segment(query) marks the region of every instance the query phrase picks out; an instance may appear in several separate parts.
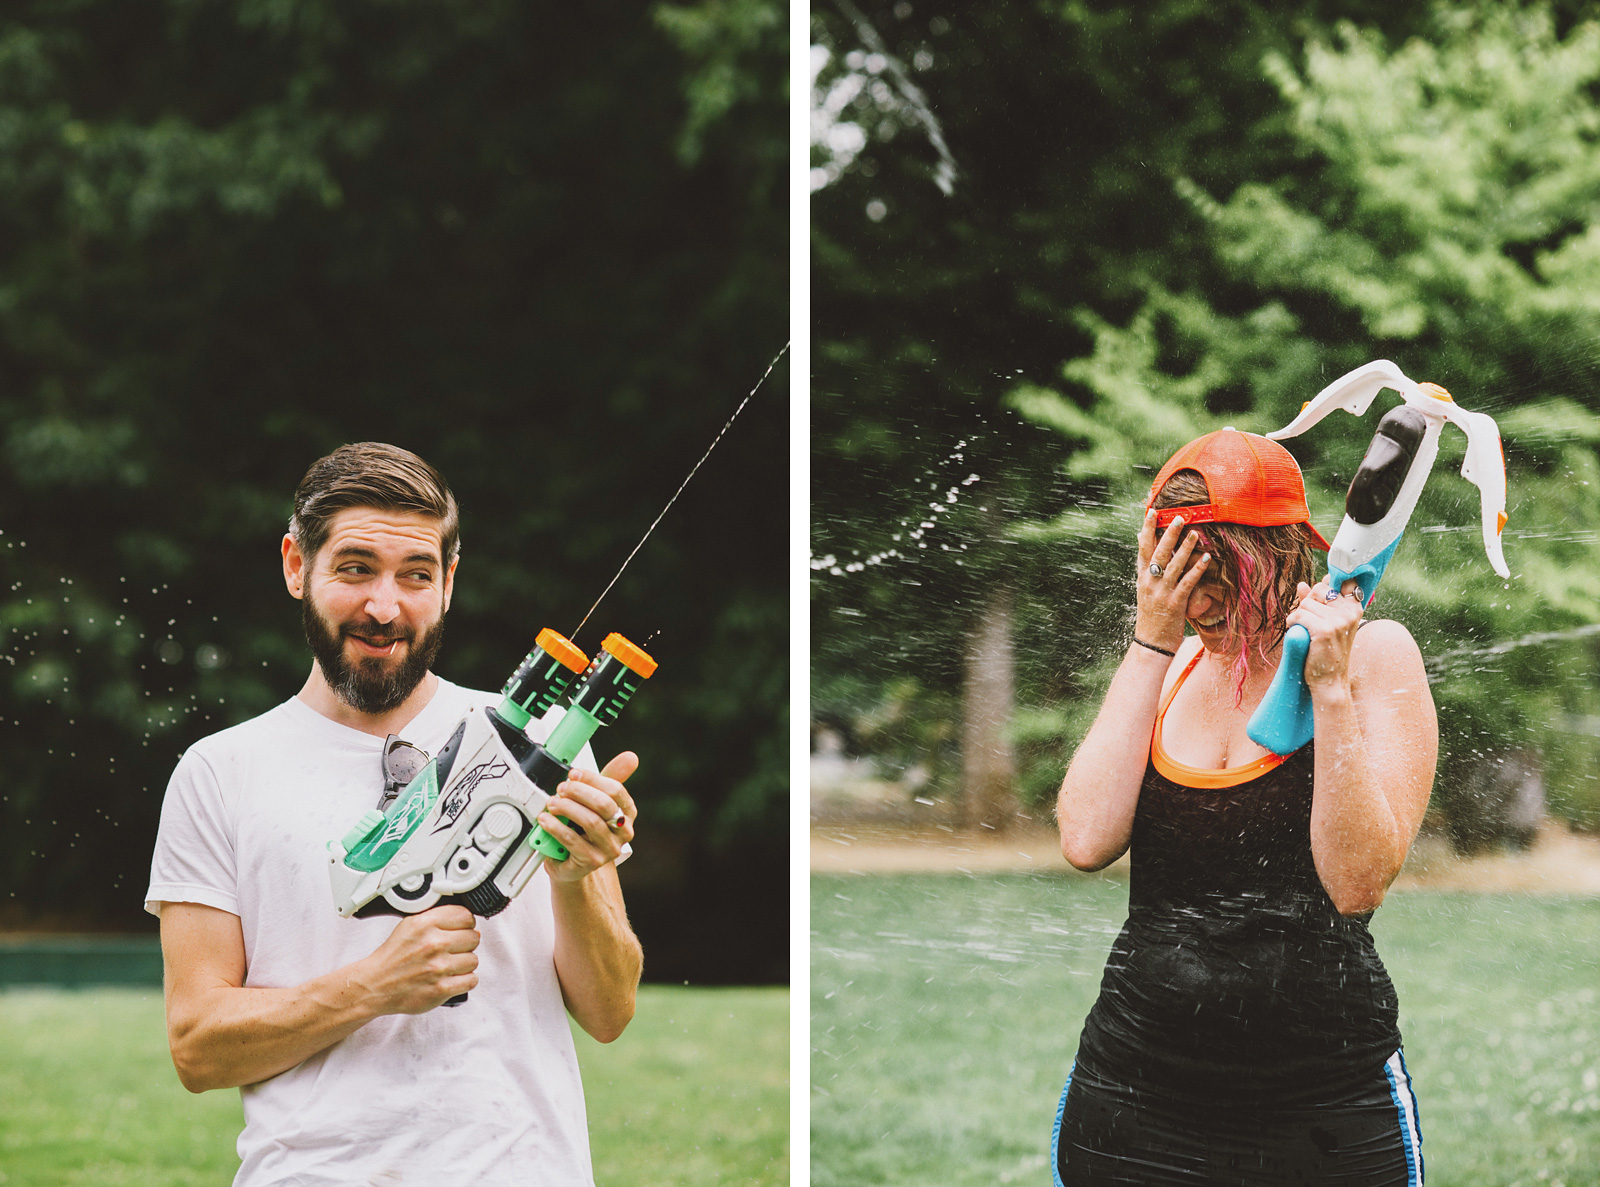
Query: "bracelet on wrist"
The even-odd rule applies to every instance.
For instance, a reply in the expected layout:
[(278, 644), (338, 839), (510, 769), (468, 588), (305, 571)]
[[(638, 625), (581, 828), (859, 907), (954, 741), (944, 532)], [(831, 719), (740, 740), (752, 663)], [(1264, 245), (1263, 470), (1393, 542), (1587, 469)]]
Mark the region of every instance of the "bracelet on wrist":
[(1151, 644), (1140, 639), (1135, 635), (1133, 638), (1133, 642), (1152, 651), (1159, 653), (1170, 658), (1175, 658), (1176, 652)]

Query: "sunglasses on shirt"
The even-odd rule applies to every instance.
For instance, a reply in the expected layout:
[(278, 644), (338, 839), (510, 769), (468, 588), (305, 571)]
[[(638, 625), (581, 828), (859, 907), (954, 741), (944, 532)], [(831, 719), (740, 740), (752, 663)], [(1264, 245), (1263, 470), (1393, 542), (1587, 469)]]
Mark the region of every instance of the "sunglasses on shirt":
[(394, 734), (390, 734), (386, 739), (382, 753), (383, 792), (377, 806), (381, 810), (386, 810), (402, 789), (420, 774), (430, 761), (430, 757), (425, 751)]

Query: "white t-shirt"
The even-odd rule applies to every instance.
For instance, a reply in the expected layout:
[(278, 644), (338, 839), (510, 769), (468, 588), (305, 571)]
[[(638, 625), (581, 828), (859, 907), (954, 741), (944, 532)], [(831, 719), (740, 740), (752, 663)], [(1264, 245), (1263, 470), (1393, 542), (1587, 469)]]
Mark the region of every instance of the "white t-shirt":
[[(235, 1186), (321, 1187), (471, 1184), (475, 1187), (593, 1184), (582, 1085), (552, 955), (554, 932), (549, 882), (541, 872), (501, 914), (480, 921), (479, 982), (466, 1003), (421, 1014), (383, 1016), (277, 1077), (240, 1089), (246, 1125), (237, 1146), (242, 1165)], [(379, 798), (383, 739), (345, 727), (293, 698), (263, 715), (199, 741), (181, 757), (165, 796), (145, 908), (158, 915), (164, 902), (199, 902), (241, 918), (249, 987), (291, 987), (356, 961), (376, 950), (400, 920), (395, 915), (349, 920), (336, 914), (328, 881), (326, 842), (342, 835)], [(499, 697), (441, 681), (434, 696), (402, 735), (434, 755), (471, 705), (497, 705)], [(578, 764), (594, 769), (587, 747)]]

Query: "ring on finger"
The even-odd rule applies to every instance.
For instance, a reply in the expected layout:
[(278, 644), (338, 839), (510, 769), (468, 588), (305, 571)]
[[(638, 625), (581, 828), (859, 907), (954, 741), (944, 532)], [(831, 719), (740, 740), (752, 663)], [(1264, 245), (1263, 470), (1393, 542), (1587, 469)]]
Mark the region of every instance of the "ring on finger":
[(1331, 604), (1343, 596), (1339, 590), (1330, 589), (1324, 597), (1324, 601)]
[(1149, 572), (1151, 576), (1158, 578), (1164, 575), (1165, 570), (1163, 566), (1156, 562), (1152, 561), (1149, 566)]

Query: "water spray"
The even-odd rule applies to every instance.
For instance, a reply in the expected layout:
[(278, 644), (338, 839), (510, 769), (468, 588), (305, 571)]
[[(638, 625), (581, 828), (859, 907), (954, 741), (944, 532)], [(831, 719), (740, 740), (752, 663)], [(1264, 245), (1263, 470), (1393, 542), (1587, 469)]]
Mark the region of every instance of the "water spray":
[[(1341, 590), (1346, 581), (1356, 580), (1363, 607), (1370, 601), (1408, 523), (1437, 456), (1439, 436), (1446, 421), (1461, 427), (1469, 442), (1460, 474), (1480, 490), (1482, 540), (1491, 566), (1502, 578), (1510, 575), (1502, 551), (1501, 534), (1507, 520), (1504, 458), (1498, 428), (1492, 417), (1462, 409), (1441, 386), (1410, 381), (1390, 360), (1376, 360), (1346, 374), (1319, 392), (1286, 427), (1266, 435), (1275, 441), (1299, 435), (1338, 408), (1362, 417), (1380, 390), (1387, 388), (1400, 394), (1404, 402), (1384, 415), (1347, 492), (1346, 513), (1328, 555), (1329, 589)], [(1298, 624), (1287, 631), (1277, 674), (1246, 728), (1249, 738), (1278, 755), (1291, 754), (1313, 738), (1315, 720), (1303, 670), (1311, 636), (1305, 627)]]
[(875, 27), (851, 0), (835, 0), (836, 6), (854, 28), (863, 45), (882, 58), (896, 90), (939, 157), (934, 173), (934, 183), (946, 197), (952, 196), (959, 169), (946, 141), (940, 124), (923, 92), (913, 81), (898, 57), (892, 53)]
[(769, 364), (754, 386), (735, 409), (702, 455), (691, 468), (685, 478), (627, 557), (572, 634), (576, 635), (613, 586), (686, 487), (751, 399), (761, 387), (789, 348), (790, 343), (786, 342)]

